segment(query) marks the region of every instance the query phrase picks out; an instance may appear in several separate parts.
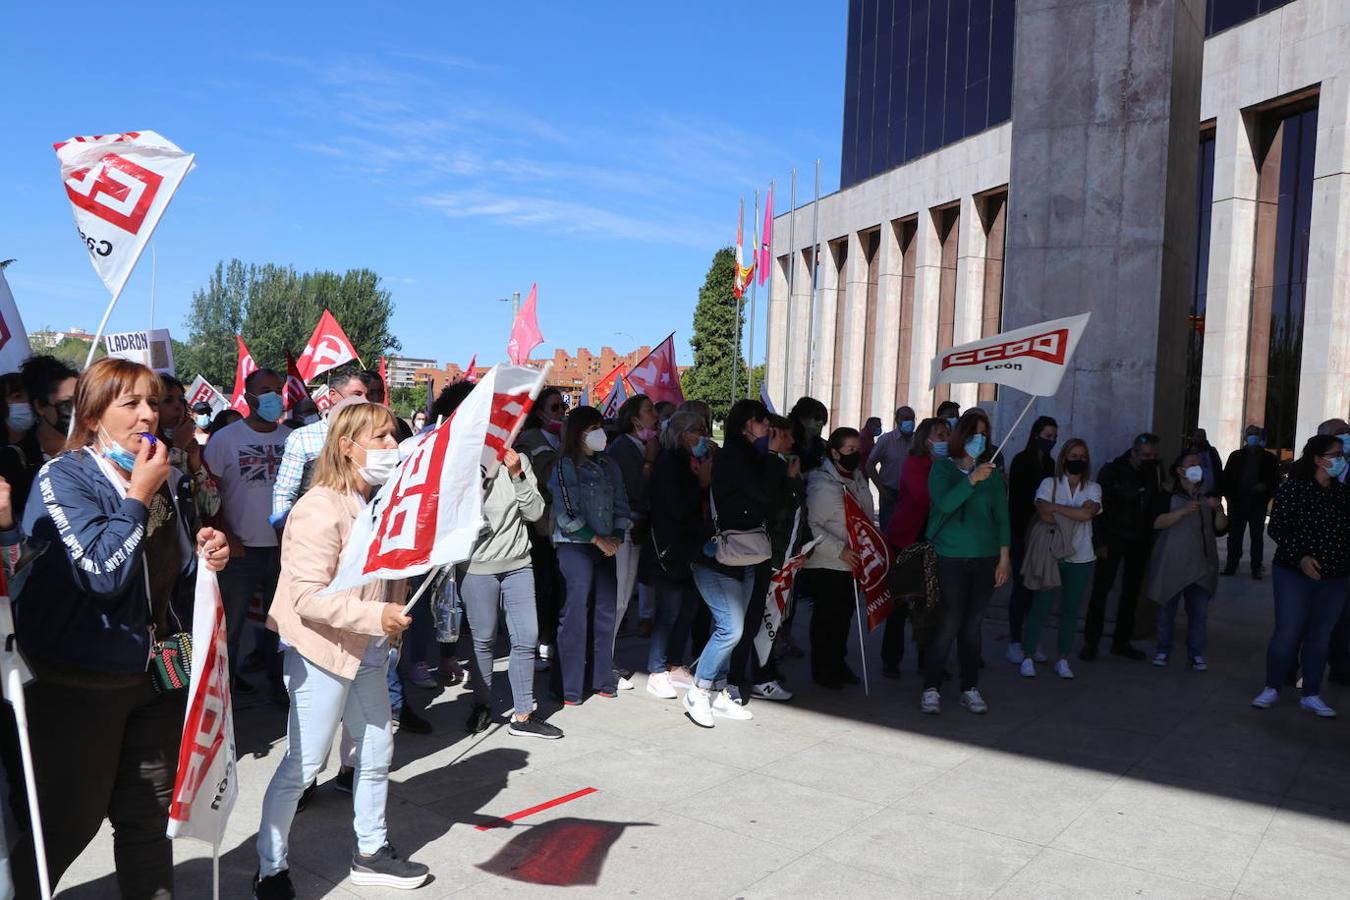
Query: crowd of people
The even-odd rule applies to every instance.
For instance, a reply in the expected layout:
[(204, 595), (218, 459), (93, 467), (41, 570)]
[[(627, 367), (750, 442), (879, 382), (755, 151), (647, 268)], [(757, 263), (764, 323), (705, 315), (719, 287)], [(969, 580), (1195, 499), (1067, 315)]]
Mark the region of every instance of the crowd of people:
[[(423, 433), (453, 414), (475, 386), (453, 383), (408, 421), (390, 412), (376, 372), (333, 375), (334, 405), (324, 416), (307, 401), (287, 410), (280, 373), (260, 368), (245, 381), (247, 415), (186, 404), (182, 383), (125, 360), (103, 359), (80, 375), (51, 357), (35, 357), (4, 379), (7, 445), (0, 449), (0, 555), (11, 581), (19, 644), (37, 677), (26, 693), (47, 862), (55, 882), (108, 820), (112, 824), (118, 887), (126, 897), (170, 896), (174, 877), (166, 827), (184, 713), (183, 679), (163, 650), (188, 633), (198, 567), (217, 571), (227, 626), (232, 691), (288, 708), (287, 740), (262, 804), (253, 892), (261, 900), (295, 897), (287, 857), (288, 836), (340, 734), (336, 787), (353, 795), (352, 883), (411, 889), (427, 883), (428, 867), (401, 856), (388, 840), (385, 813), (395, 732), (432, 733), (405, 690), (467, 683), (471, 703), (464, 730), (477, 735), (500, 721), (513, 738), (563, 739), (535, 691), (565, 706), (608, 701), (641, 685), (654, 700), (679, 702), (691, 724), (706, 729), (754, 718), (753, 701), (791, 702), (783, 660), (807, 656), (811, 682), (825, 691), (845, 691), (860, 680), (848, 661), (861, 561), (849, 538), (846, 497), (875, 522), (891, 552), (889, 586), (895, 602), (880, 644), (882, 675), (896, 679), (910, 643), (918, 657), (920, 711), (938, 715), (954, 644), (959, 706), (979, 715), (991, 709), (980, 688), (985, 614), (996, 591), (1008, 584), (1008, 661), (1029, 679), (1046, 663), (1059, 679), (1075, 678), (1071, 662), (1097, 659), (1111, 596), (1118, 596), (1109, 652), (1130, 661), (1150, 658), (1134, 644), (1138, 600), (1158, 605), (1152, 664), (1170, 664), (1178, 611), (1186, 611), (1185, 665), (1206, 672), (1207, 608), (1247, 549), (1251, 579), (1265, 578), (1265, 522), (1277, 545), (1271, 569), (1275, 617), (1258, 709), (1273, 706), (1285, 686), (1301, 684), (1301, 707), (1323, 718), (1336, 715), (1320, 695), (1323, 676), (1350, 682), (1350, 621), (1344, 613), (1350, 564), (1350, 494), (1345, 486), (1350, 424), (1326, 421), (1284, 473), (1255, 424), (1225, 462), (1199, 430), (1164, 468), (1159, 436), (1141, 432), (1126, 451), (1094, 471), (1090, 446), (1045, 416), (1033, 422), (1024, 448), (1005, 464), (987, 412), (944, 401), (926, 419), (902, 405), (887, 432), (879, 419), (825, 430), (829, 412), (819, 400), (803, 396), (784, 418), (751, 398), (734, 403), (718, 428), (707, 405), (630, 398), (612, 420), (546, 387), (484, 492), (482, 532), (469, 558), (424, 586), (445, 600), (403, 607), (421, 582), (383, 581), (327, 594), (357, 516)], [(11, 821), (12, 877), (21, 897), (37, 891), (12, 715), (0, 725)], [(766, 656), (755, 649), (772, 573), (809, 545), (786, 618)], [(644, 674), (623, 668), (615, 644), (623, 626), (646, 641)], [(493, 692), (500, 637), (507, 647), (507, 690)], [(809, 609), (809, 647), (794, 644), (792, 619)], [(1049, 654), (1042, 643), (1053, 615), (1058, 629)], [(1227, 553), (1221, 570), (1217, 539), (1227, 534)]]

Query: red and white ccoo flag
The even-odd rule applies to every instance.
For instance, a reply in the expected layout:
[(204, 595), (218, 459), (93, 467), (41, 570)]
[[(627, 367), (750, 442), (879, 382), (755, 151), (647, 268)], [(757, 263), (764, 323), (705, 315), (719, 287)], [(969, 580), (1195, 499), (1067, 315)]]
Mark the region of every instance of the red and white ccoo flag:
[(494, 476), (501, 459), (513, 441), (542, 386), (546, 370), (504, 365), (491, 368), (448, 420), (418, 440), (394, 474), (358, 516), (350, 535), (336, 576), (325, 593), (353, 588), (376, 578), (390, 579), (411, 577), (468, 558), (482, 531), (484, 483)]
[(330, 311), (325, 309), (297, 364), (298, 373), (307, 384), (332, 369), (359, 358), (354, 346)]
[(193, 652), (187, 706), (167, 833), (170, 838), (191, 837), (218, 847), (223, 840), (226, 824), (238, 794), (236, 756), (231, 700), (225, 618), (216, 574), (199, 564), (195, 591), (192, 642)]
[(71, 138), (55, 144), (63, 183), (70, 201), (81, 240), (90, 254), (91, 264), (114, 298), (119, 295), (177, 188), (193, 166), (194, 154), (187, 153), (154, 131)]
[(872, 523), (868, 515), (846, 489), (843, 489), (846, 529), (850, 548), (859, 556), (859, 563), (854, 573), (858, 587), (865, 601), (868, 630), (874, 630), (888, 618), (893, 606), (887, 579), (890, 566), (889, 550), (880, 532)]
[(796, 576), (819, 541), (819, 537), (804, 545), (797, 554), (787, 559), (782, 567), (773, 573), (770, 579), (768, 593), (759, 630), (754, 640), (754, 645), (762, 665), (768, 666), (772, 646), (787, 612)]
[(258, 367), (240, 335), (236, 335), (238, 347), (236, 378), (230, 403), (231, 407), (247, 418), (250, 410), (244, 396), (246, 389), (246, 380)]
[(310, 395), (291, 352), (287, 350), (286, 354), (287, 362), (287, 378), (283, 390), (284, 409), (293, 410), (297, 404), (310, 399)]
[(1007, 385), (1034, 396), (1050, 396), (1055, 394), (1070, 364), (1077, 345), (1092, 315), (1086, 313), (1021, 328), (987, 337), (940, 352), (934, 360), (932, 374), (933, 384), (981, 382)]

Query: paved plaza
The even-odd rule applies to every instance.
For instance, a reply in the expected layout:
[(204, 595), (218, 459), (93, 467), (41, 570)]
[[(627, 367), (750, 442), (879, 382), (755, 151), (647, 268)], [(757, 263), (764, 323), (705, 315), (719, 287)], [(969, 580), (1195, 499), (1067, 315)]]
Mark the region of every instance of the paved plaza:
[[(511, 738), (502, 726), (470, 739), (462, 730), (471, 702), (460, 688), (416, 693), (436, 728), (434, 736), (398, 736), (388, 816), (392, 841), (400, 851), (430, 865), (435, 878), (416, 897), (560, 896), (622, 898), (920, 897), (1077, 898), (1329, 898), (1350, 896), (1350, 691), (1331, 684), (1325, 695), (1347, 718), (1324, 722), (1299, 711), (1291, 690), (1276, 709), (1260, 713), (1247, 705), (1260, 686), (1270, 615), (1270, 582), (1250, 582), (1245, 576), (1226, 580), (1211, 607), (1209, 673), (1105, 657), (1094, 663), (1074, 662), (1078, 680), (1021, 679), (1001, 655), (1006, 616), (1000, 598), (986, 626), (985, 692), (992, 712), (979, 718), (957, 708), (954, 687), (939, 718), (921, 716), (912, 652), (898, 683), (874, 677), (870, 699), (858, 688), (835, 694), (810, 685), (804, 660), (788, 664), (796, 699), (789, 704), (752, 703), (756, 718), (700, 731), (683, 717), (680, 704), (636, 691), (552, 714), (568, 737), (556, 742)], [(253, 843), (263, 792), (282, 752), (283, 714), (254, 700), (237, 711), (241, 792), (222, 852), (222, 897), (245, 897), (257, 863)], [(290, 869), (301, 897), (411, 896), (350, 886), (350, 799), (327, 784), (295, 821)], [(65, 877), (63, 897), (115, 897), (110, 836), (106, 829)], [(200, 845), (178, 845), (178, 895), (192, 899), (210, 896), (210, 860)], [(592, 788), (592, 792), (509, 823), (504, 817)], [(643, 642), (624, 637), (620, 657), (637, 664)], [(876, 676), (879, 632), (868, 659)]]

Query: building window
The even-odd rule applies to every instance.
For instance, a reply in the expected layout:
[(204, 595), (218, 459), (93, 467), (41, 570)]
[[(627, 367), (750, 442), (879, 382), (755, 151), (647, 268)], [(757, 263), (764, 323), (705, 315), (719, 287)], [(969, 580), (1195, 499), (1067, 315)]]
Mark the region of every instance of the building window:
[(850, 0), (848, 14), (843, 135), (840, 184), (844, 188), (1011, 118), (1014, 0)]
[(1285, 460), (1292, 457), (1297, 446), (1296, 421), (1301, 361), (1317, 117), (1317, 108), (1306, 104), (1269, 115), (1262, 123), (1259, 146), (1256, 227), (1245, 417), (1248, 423), (1264, 424), (1268, 446)]
[[(940, 247), (940, 262), (937, 329), (935, 352), (939, 353), (952, 347), (954, 342), (954, 332), (959, 224), (959, 205), (956, 205), (932, 211)], [(950, 398), (951, 387), (948, 383), (936, 386), (934, 394), (934, 408)]]
[(875, 365), (877, 303), (879, 283), (879, 267), (880, 229), (874, 229), (860, 236), (866, 262), (866, 285), (863, 297), (865, 306), (863, 314), (864, 332), (862, 387), (862, 422), (872, 413)]
[[(982, 338), (999, 333), (1001, 329), (1002, 297), (1004, 282), (1004, 254), (1005, 248), (1007, 195), (1006, 190), (983, 198), (979, 208), (986, 237), (981, 333)], [(978, 402), (983, 403), (997, 401), (997, 384), (981, 383), (978, 389)]]
[(1197, 238), (1194, 261), (1194, 275), (1191, 305), (1188, 318), (1188, 333), (1184, 408), (1184, 425), (1188, 432), (1198, 426), (1207, 297), (1215, 154), (1215, 138), (1212, 130), (1202, 136), (1199, 147), (1197, 206)]
[(901, 263), (899, 345), (898, 352), (895, 406), (910, 404), (910, 359), (913, 347), (913, 304), (916, 264), (916, 252), (917, 216), (892, 222), (900, 253)]
[(1207, 36), (1243, 23), (1285, 5), (1292, 0), (1208, 0), (1206, 9), (1205, 30)]

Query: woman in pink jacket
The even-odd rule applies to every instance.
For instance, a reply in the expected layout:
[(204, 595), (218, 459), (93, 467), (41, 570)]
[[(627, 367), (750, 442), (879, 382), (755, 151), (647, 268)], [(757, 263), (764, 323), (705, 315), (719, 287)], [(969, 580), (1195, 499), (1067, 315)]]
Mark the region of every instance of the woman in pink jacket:
[(350, 875), (352, 883), (409, 889), (422, 886), (428, 877), (428, 867), (402, 859), (386, 841), (385, 811), (393, 732), (386, 673), (389, 644), (411, 624), (402, 609), (406, 584), (378, 579), (357, 588), (327, 594), (357, 514), (399, 465), (395, 418), (384, 406), (348, 400), (331, 415), (328, 435), (316, 465), (312, 488), (293, 506), (282, 541), (281, 576), (271, 608), (269, 625), (279, 632), (285, 646), (284, 674), (290, 701), (287, 749), (266, 791), (258, 837), (259, 870), (254, 882), (254, 896), (260, 900), (295, 897), (288, 873), (287, 842), (298, 799), (324, 764), (340, 721), (354, 739), (357, 758), (353, 788), (355, 847)]

